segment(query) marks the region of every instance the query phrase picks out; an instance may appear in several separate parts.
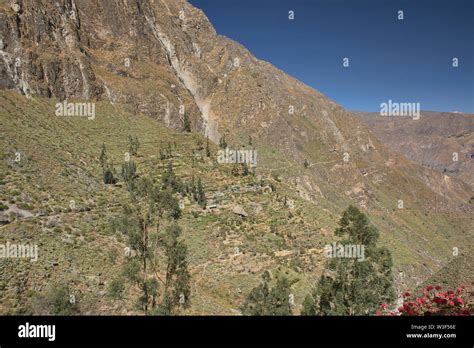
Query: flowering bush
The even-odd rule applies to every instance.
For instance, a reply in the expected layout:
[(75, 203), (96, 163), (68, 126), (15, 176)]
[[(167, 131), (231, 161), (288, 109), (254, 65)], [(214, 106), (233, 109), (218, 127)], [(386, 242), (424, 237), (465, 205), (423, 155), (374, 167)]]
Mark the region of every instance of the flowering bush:
[(403, 305), (393, 311), (390, 310), (389, 305), (385, 303), (381, 305), (379, 309), (376, 313), (378, 315), (390, 315), (394, 316), (398, 315), (407, 316), (453, 315), (467, 316), (471, 314), (472, 308), (467, 300), (470, 294), (465, 285), (461, 285), (454, 290), (449, 289), (445, 291), (438, 285), (430, 285), (422, 290), (422, 295), (418, 297), (414, 296), (408, 289), (403, 295)]

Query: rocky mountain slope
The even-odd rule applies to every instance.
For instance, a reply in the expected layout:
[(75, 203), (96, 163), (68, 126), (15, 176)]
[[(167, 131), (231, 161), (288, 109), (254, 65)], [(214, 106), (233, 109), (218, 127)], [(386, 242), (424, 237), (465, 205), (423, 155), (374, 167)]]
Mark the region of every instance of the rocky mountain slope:
[[(2, 91), (1, 111), (3, 157), (1, 199), (8, 207), (21, 205), (32, 214), (41, 216), (48, 205), (51, 209), (44, 218), (17, 220), (2, 227), (2, 238), (19, 236), (40, 242), (51, 257), (43, 259), (34, 273), (30, 265), (9, 263), (2, 271), (3, 312), (14, 312), (14, 306), (31, 308), (17, 299), (9, 267), (17, 267), (32, 274), (24, 287), (40, 294), (48, 277), (69, 279), (74, 290), (88, 295), (86, 312), (120, 312), (119, 306), (96, 297), (101, 287), (90, 282), (99, 273), (113, 275), (121, 261), (101, 261), (102, 273), (95, 265), (103, 255), (93, 250), (120, 250), (123, 246), (116, 236), (103, 236), (99, 231), (106, 230), (115, 204), (119, 205), (124, 189), (112, 192), (103, 185), (96, 163), (102, 141), (112, 148), (118, 164), (126, 145), (121, 139), (128, 132), (136, 133), (146, 145), (138, 166), (160, 178), (165, 164), (158, 155), (163, 139), (176, 139), (180, 175), (186, 179), (193, 175), (193, 150), (201, 149), (206, 136), (217, 144), (224, 136), (230, 148), (256, 148), (258, 157), (255, 179), (259, 185), (276, 185), (278, 194), (252, 193), (254, 189), (234, 192), (231, 186), (247, 187), (246, 179), (232, 177), (229, 167), (213, 160), (199, 164), (205, 187), (225, 200), (221, 211), (215, 215), (189, 209), (184, 217), (195, 269), (194, 286), (197, 293), (190, 313), (207, 314), (233, 314), (251, 285), (256, 283), (262, 270), (282, 267), (298, 280), (293, 286), (299, 307), (304, 292), (319, 275), (324, 260), (317, 250), (334, 238), (332, 231), (341, 212), (351, 203), (361, 206), (381, 231), (383, 243), (390, 248), (394, 256), (397, 284), (400, 288), (425, 281), (434, 273), (452, 261), (454, 246), (464, 255), (472, 246), (473, 207), (471, 187), (462, 181), (416, 164), (386, 147), (358, 118), (321, 94), (265, 62), (257, 60), (242, 46), (217, 34), (203, 12), (183, 0), (113, 1), (68, 0), (56, 1), (0, 1), (0, 88), (17, 91)], [(97, 102), (97, 118), (91, 122), (53, 117), (55, 102), (65, 100)], [(64, 206), (77, 192), (84, 207), (83, 215), (60, 215), (52, 225), (48, 222), (68, 209)], [(73, 255), (68, 255), (71, 233), (85, 239)], [(12, 158), (18, 151), (28, 157), (28, 166), (20, 169)], [(194, 141), (182, 132), (185, 116), (191, 120)], [(247, 217), (233, 214), (233, 204), (254, 213)], [(243, 250), (239, 257), (231, 256), (235, 246)], [(294, 205), (286, 206), (284, 197), (292, 198)], [(214, 238), (223, 233), (222, 240)]]
[[(324, 266), (323, 246), (333, 240), (332, 232), (337, 217), (326, 209), (314, 209), (314, 204), (299, 197), (294, 191), (294, 187), (269, 170), (261, 169), (257, 175), (237, 176), (232, 173), (232, 166), (223, 166), (216, 161), (217, 147), (211, 144), (211, 157), (206, 156), (205, 138), (197, 133), (192, 134), (173, 131), (147, 116), (127, 113), (104, 101), (97, 103), (97, 116), (93, 121), (86, 118), (58, 117), (51, 113), (57, 100), (40, 98), (28, 100), (14, 91), (0, 91), (0, 107), (2, 160), (0, 164), (0, 194), (1, 208), (0, 245), (20, 243), (38, 245), (38, 261), (31, 262), (27, 259), (1, 259), (0, 267), (0, 313), (49, 313), (46, 298), (52, 287), (66, 286), (77, 299), (75, 313), (90, 314), (110, 313), (119, 314), (141, 313), (135, 308), (136, 296), (131, 292), (121, 300), (114, 300), (108, 296), (108, 287), (122, 272), (128, 241), (124, 235), (114, 232), (113, 223), (128, 200), (128, 193), (122, 181), (117, 185), (104, 185), (98, 158), (102, 143), (106, 145), (117, 174), (128, 147), (127, 135), (139, 135), (141, 145), (137, 156), (133, 156), (140, 177), (149, 176), (159, 182), (171, 162), (178, 179), (185, 183), (201, 178), (209, 207), (205, 210), (187, 197), (183, 198), (182, 218), (180, 223), (188, 250), (191, 278), (191, 308), (184, 314), (237, 314), (244, 297), (259, 281), (263, 271), (268, 270), (275, 274), (281, 272), (295, 282), (292, 288), (298, 308)], [(171, 157), (161, 158), (161, 151), (171, 152)], [(21, 160), (15, 161), (19, 152)]]
[(376, 113), (356, 113), (377, 136), (380, 140), (396, 151), (417, 163), (453, 177), (457, 177), (474, 187), (474, 115), (461, 113), (429, 112), (422, 112), (419, 120), (396, 117), (383, 117)]

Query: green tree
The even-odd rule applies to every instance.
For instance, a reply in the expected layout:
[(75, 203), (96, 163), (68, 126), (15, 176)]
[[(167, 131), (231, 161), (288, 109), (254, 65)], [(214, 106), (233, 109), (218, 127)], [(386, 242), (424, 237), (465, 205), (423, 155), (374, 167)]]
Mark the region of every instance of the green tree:
[(124, 279), (122, 278), (118, 278), (113, 280), (112, 280), (108, 288), (108, 295), (113, 299), (118, 300), (122, 298), (123, 297), (124, 287)]
[(135, 154), (137, 154), (140, 146), (140, 143), (137, 136), (135, 136), (134, 140)]
[(184, 123), (183, 127), (185, 132), (191, 132), (191, 122), (189, 117), (187, 113), (184, 114), (184, 119), (183, 123)]
[(219, 143), (220, 148), (225, 149), (227, 148), (227, 144), (225, 134), (220, 138)]
[(188, 270), (187, 257), (187, 247), (180, 238), (182, 231), (178, 224), (173, 224), (166, 229), (160, 241), (160, 245), (164, 250), (167, 265), (165, 279), (163, 300), (157, 309), (157, 314), (168, 315), (172, 315), (178, 307), (188, 308), (190, 304), (189, 300), (190, 292), (190, 275)]
[(167, 168), (164, 173), (162, 177), (163, 190), (164, 189), (169, 189), (173, 191), (174, 192), (183, 192), (184, 190), (184, 186), (178, 177), (175, 175), (172, 162), (168, 162)]
[(137, 174), (136, 173), (137, 169), (136, 165), (134, 161), (130, 160), (131, 161), (127, 161), (122, 164), (122, 177), (127, 185), (127, 188), (130, 192), (134, 190), (135, 186), (135, 179), (137, 178)]
[(278, 278), (274, 287), (270, 287), (271, 278), (269, 273), (266, 271), (262, 276), (262, 283), (251, 290), (241, 308), (242, 315), (267, 316), (277, 315), (276, 316), (292, 315), (290, 299), (291, 292), (290, 287), (290, 283), (286, 277), (280, 277)]
[(168, 142), (168, 158), (172, 158), (173, 157), (172, 152), (172, 147), (171, 142)]
[(198, 199), (197, 190), (196, 190), (194, 174), (191, 179), (191, 181), (189, 189), (191, 195), (195, 202), (196, 201), (197, 203)]
[(114, 176), (112, 169), (112, 167), (109, 163), (109, 161), (106, 147), (104, 143), (103, 142), (99, 159), (103, 174), (103, 182), (106, 184), (115, 184), (117, 180)]
[(103, 142), (99, 159), (100, 163), (100, 164), (103, 169), (107, 167), (108, 163), (108, 159), (107, 150), (105, 145)]
[(133, 136), (129, 135), (129, 154), (136, 156), (138, 154), (138, 150), (140, 146), (140, 144), (137, 136), (131, 137)]
[(197, 194), (197, 202), (201, 207), (205, 208), (207, 205), (207, 201), (203, 188), (201, 178), (198, 178), (197, 191), (196, 196)]
[(250, 171), (249, 173), (249, 168), (247, 162), (243, 162), (245, 163), (242, 163), (243, 170), (242, 171), (242, 175), (245, 176), (249, 175)]
[(46, 294), (40, 297), (40, 302), (44, 304), (46, 311), (51, 315), (72, 315), (76, 310), (75, 296), (73, 301), (71, 301), (71, 294), (69, 289), (67, 285), (63, 284), (50, 285), (47, 289)]
[(209, 143), (209, 139), (210, 138), (206, 137), (206, 155), (208, 158), (211, 157), (211, 153)]
[(163, 187), (163, 188), (167, 188), (172, 189), (176, 186), (177, 179), (175, 175), (173, 170), (173, 166), (172, 162), (168, 162), (166, 171), (164, 173), (162, 177)]
[[(138, 305), (146, 314), (156, 311), (160, 308), (168, 308), (168, 314), (174, 314), (176, 309), (176, 292), (179, 291), (179, 298), (183, 294), (189, 300), (189, 283), (189, 276), (187, 272), (186, 253), (185, 243), (178, 239), (181, 231), (175, 224), (172, 230), (168, 229), (163, 235), (160, 228), (165, 219), (176, 222), (181, 216), (178, 200), (169, 189), (162, 189), (147, 177), (143, 177), (136, 181), (134, 192), (130, 195), (132, 203), (124, 207), (123, 213), (117, 218), (113, 225), (116, 231), (123, 233), (127, 238), (130, 249), (134, 251), (134, 255), (129, 257), (124, 266), (123, 275), (133, 286), (137, 286), (140, 290), (140, 296), (138, 300)], [(158, 263), (161, 248), (167, 261), (165, 277), (160, 277)], [(170, 305), (163, 307), (164, 303), (168, 303), (167, 296), (171, 296)], [(173, 243), (167, 243), (170, 237)], [(160, 286), (165, 289), (160, 293)], [(171, 234), (176, 238), (167, 236)]]
[(302, 315), (366, 315), (375, 313), (381, 303), (390, 303), (394, 301), (396, 296), (393, 286), (392, 271), (392, 258), (388, 249), (376, 246), (379, 235), (379, 231), (369, 223), (367, 216), (354, 206), (349, 206), (342, 216), (339, 222), (339, 227), (335, 230), (335, 234), (344, 238), (339, 242), (343, 246), (364, 245), (364, 258), (360, 260), (355, 258), (341, 257), (332, 258), (327, 262), (325, 271), (318, 282), (312, 294), (307, 296), (303, 305)]
[(116, 181), (116, 179), (115, 179), (111, 169), (108, 167), (104, 170), (103, 175), (103, 180), (105, 184), (114, 184)]

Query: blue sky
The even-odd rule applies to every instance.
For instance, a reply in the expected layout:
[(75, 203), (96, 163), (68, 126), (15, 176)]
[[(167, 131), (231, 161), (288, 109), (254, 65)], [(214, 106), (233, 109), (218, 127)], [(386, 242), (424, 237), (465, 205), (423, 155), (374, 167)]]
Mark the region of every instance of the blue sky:
[[(474, 0), (239, 0), (189, 0), (192, 4), (204, 11), (218, 32), (244, 45), (258, 58), (267, 61), (323, 93), (350, 110), (380, 111), (380, 103), (390, 100), (396, 102), (419, 102), (422, 110), (474, 112)], [(452, 68), (452, 57), (459, 58), (459, 68)], [(404, 10), (404, 21), (398, 21), (397, 10)], [(349, 57), (349, 67), (344, 69), (342, 62), (343, 57)], [(288, 10), (293, 10), (295, 15), (293, 22), (288, 19)]]

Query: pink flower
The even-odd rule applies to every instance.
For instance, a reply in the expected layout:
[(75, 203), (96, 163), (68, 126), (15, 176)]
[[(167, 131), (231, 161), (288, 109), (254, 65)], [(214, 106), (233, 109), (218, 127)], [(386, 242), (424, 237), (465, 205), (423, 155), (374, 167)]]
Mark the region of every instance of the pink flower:
[(416, 301), (418, 304), (424, 304), (426, 301), (426, 299), (424, 298), (417, 298)]

